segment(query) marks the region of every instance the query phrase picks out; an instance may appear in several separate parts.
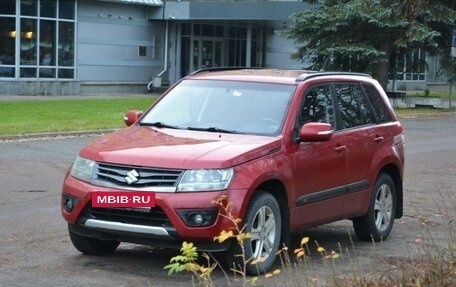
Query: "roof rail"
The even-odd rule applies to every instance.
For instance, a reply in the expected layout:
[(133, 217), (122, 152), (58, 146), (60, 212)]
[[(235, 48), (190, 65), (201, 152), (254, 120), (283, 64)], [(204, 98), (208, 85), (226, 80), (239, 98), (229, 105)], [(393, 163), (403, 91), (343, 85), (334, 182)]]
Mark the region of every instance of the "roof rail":
[(204, 72), (217, 72), (224, 71), (237, 70), (256, 69), (260, 69), (262, 68), (254, 67), (210, 67), (206, 68), (203, 68), (196, 70), (189, 74), (189, 76), (191, 76)]
[(336, 72), (321, 72), (309, 73), (305, 73), (301, 74), (297, 79), (296, 77), (296, 82), (301, 82), (310, 78), (319, 77), (319, 76), (336, 75), (343, 75), (360, 76), (372, 78), (372, 76), (368, 74), (364, 73), (348, 72), (340, 72), (334, 71)]

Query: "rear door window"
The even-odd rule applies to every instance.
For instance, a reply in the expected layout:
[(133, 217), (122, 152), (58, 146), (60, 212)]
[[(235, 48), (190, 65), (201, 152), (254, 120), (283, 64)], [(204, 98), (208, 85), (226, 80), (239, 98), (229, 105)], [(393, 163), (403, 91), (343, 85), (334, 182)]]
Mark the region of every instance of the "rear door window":
[(334, 86), (335, 94), (340, 117), (340, 129), (346, 129), (376, 123), (370, 106), (364, 94), (364, 91), (359, 83), (335, 83)]

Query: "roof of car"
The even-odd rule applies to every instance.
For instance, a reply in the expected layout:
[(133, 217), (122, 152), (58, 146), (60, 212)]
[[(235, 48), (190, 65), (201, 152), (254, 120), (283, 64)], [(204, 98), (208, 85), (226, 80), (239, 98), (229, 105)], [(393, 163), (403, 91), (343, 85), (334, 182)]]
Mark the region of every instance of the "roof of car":
[(295, 84), (311, 78), (326, 76), (359, 76), (371, 78), (371, 76), (367, 74), (347, 72), (323, 72), (307, 70), (276, 69), (260, 68), (250, 68), (228, 67), (219, 67), (215, 68), (206, 68), (195, 71), (188, 76), (192, 78), (199, 78), (219, 80), (238, 80), (253, 81), (274, 83)]

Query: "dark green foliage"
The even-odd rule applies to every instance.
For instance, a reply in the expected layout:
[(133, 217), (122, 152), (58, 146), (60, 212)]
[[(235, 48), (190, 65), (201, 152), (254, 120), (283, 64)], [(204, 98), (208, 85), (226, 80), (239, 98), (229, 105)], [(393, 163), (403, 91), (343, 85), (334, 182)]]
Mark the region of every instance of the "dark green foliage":
[(303, 61), (309, 69), (340, 70), (370, 73), (379, 79), (382, 85), (386, 85), (391, 64), (390, 60), (402, 49), (423, 48), (434, 53), (442, 49), (449, 49), (451, 32), (456, 21), (456, 0), (447, 1), (443, 0), (399, 0), (395, 1), (379, 0), (370, 1), (362, 0), (322, 0), (306, 1), (316, 5), (314, 10), (299, 12), (293, 16), (294, 25), (284, 33), (286, 37), (296, 40), (300, 49), (292, 56)]

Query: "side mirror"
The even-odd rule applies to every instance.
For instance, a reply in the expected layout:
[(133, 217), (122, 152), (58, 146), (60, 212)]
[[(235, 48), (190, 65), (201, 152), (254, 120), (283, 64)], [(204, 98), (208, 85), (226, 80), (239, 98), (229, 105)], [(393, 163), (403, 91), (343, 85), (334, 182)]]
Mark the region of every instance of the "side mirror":
[(334, 132), (331, 124), (325, 123), (310, 122), (302, 126), (301, 130), (300, 131), (300, 141), (303, 142), (310, 142), (325, 141), (330, 139)]
[(136, 122), (137, 122), (139, 118), (140, 118), (143, 113), (142, 111), (136, 110), (131, 110), (126, 113), (124, 117), (124, 121), (127, 126), (131, 126), (132, 125)]

